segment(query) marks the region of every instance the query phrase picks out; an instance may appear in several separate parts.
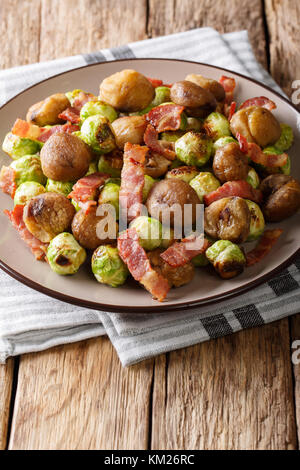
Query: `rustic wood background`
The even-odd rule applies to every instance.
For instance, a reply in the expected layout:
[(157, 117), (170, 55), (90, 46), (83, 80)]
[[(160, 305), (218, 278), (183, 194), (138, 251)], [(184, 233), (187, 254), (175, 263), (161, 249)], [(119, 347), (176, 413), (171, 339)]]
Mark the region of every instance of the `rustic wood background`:
[[(107, 338), (99, 338), (9, 360), (5, 366), (0, 366), (0, 449), (23, 449), (298, 449), (300, 437), (300, 366), (291, 363), (291, 343), (300, 337), (300, 314), (289, 319), (167, 354), (126, 369), (122, 368), (114, 350)], [(270, 72), (287, 93), (291, 94), (291, 82), (300, 77), (299, 30), (300, 4), (298, 0), (157, 0), (0, 0), (0, 67), (4, 68), (117, 46), (128, 42), (203, 26), (212, 26), (220, 32), (247, 29), (257, 58)]]

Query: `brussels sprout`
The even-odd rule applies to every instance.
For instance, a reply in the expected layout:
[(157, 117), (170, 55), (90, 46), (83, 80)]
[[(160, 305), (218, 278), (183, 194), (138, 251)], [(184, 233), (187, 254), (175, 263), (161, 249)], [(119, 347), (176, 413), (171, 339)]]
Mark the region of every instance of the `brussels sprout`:
[(139, 236), (140, 241), (140, 245), (146, 250), (153, 250), (157, 248), (161, 245), (162, 235), (162, 224), (156, 219), (150, 217), (144, 216), (139, 216), (130, 223), (130, 228), (135, 228)]
[(241, 249), (235, 244), (227, 240), (219, 240), (207, 249), (205, 255), (213, 265), (216, 270), (221, 277), (225, 279), (231, 278), (239, 274), (243, 271), (246, 261), (245, 257)]
[(49, 192), (59, 193), (64, 195), (67, 196), (72, 190), (74, 183), (72, 182), (65, 182), (55, 181), (51, 179), (48, 178), (46, 186), (46, 190)]
[(72, 91), (66, 92), (65, 94), (68, 99), (72, 107), (74, 104), (75, 99), (80, 97), (80, 94), (86, 95), (92, 97), (93, 97), (94, 100), (97, 100), (96, 96), (90, 93), (87, 93), (80, 89), (75, 89)]
[(94, 173), (98, 171), (97, 165), (98, 167), (98, 162), (94, 161), (92, 161), (89, 165), (88, 171), (87, 172), (85, 176), (87, 176)]
[(16, 174), (16, 182), (17, 186), (27, 181), (34, 181), (39, 183), (43, 185), (46, 183), (47, 177), (42, 173), (41, 163), (40, 159), (38, 155), (25, 155), (16, 160), (9, 165), (15, 170)]
[(95, 115), (100, 115), (106, 118), (111, 122), (118, 118), (118, 114), (113, 107), (101, 101), (89, 101), (85, 103), (81, 109), (80, 114), (81, 121), (83, 121), (89, 117)]
[(2, 150), (11, 156), (15, 160), (25, 155), (37, 154), (41, 148), (42, 144), (30, 139), (20, 137), (10, 132), (6, 135), (2, 145)]
[(117, 177), (115, 178), (108, 178), (110, 179), (106, 180), (106, 183), (113, 183), (119, 185), (117, 186), (121, 186), (121, 178), (117, 178)]
[(174, 178), (182, 180), (188, 183), (194, 178), (198, 175), (198, 171), (196, 167), (192, 166), (180, 166), (179, 168), (175, 168), (167, 172), (166, 177), (167, 179)]
[[(289, 155), (286, 164), (280, 167), (277, 167), (277, 171), (278, 173), (282, 173), (286, 175), (290, 175), (291, 169), (291, 163)], [(264, 149), (263, 152), (267, 154), (279, 154), (284, 153), (275, 146), (269, 146)], [(257, 165), (258, 170), (259, 168), (266, 171), (268, 173), (270, 173), (267, 168), (266, 168), (261, 165)], [(274, 171), (273, 170), (272, 168), (272, 174)]]
[(46, 192), (45, 188), (39, 183), (32, 181), (28, 181), (23, 183), (17, 188), (17, 189), (15, 193), (14, 200), (14, 205), (26, 205), (27, 202), (32, 198), (36, 196), (45, 192)]
[(220, 183), (211, 172), (200, 172), (197, 176), (190, 181), (190, 185), (196, 192), (200, 200), (200, 202), (204, 202), (203, 201), (204, 196), (208, 194), (217, 189), (220, 185)]
[(161, 105), (163, 103), (170, 102), (170, 87), (160, 86), (155, 88), (155, 96), (151, 104), (153, 108), (154, 107)]
[(162, 238), (160, 247), (165, 249), (169, 247), (172, 243), (174, 240), (174, 230), (171, 228), (167, 226), (162, 225)]
[(109, 174), (110, 176), (114, 178), (118, 178), (121, 176), (121, 172), (123, 164), (123, 162), (122, 158), (112, 157), (103, 155), (99, 158), (98, 165), (98, 171), (101, 172)]
[(177, 158), (186, 164), (189, 165), (201, 167), (207, 162), (212, 154), (213, 146), (213, 142), (208, 136), (204, 135), (191, 131), (190, 131), (185, 134), (179, 139), (175, 143), (175, 150)]
[(209, 260), (208, 259), (205, 255), (206, 254), (200, 254), (196, 256), (192, 259), (192, 264), (196, 267), (200, 267), (207, 266), (209, 264)]
[(61, 233), (51, 240), (47, 250), (47, 259), (52, 270), (58, 274), (62, 275), (66, 275), (75, 274), (84, 262), (86, 258), (86, 251), (78, 243), (75, 239), (72, 234), (65, 232)]
[(186, 130), (193, 130), (197, 132), (201, 130), (203, 127), (204, 120), (200, 118), (191, 117), (187, 117), (187, 123)]
[(129, 273), (127, 267), (120, 257), (118, 253), (118, 249), (110, 245), (101, 245), (93, 252), (91, 267), (92, 265), (92, 271), (96, 278), (98, 282), (109, 285), (113, 287), (118, 287), (125, 283), (126, 280)]
[(148, 175), (145, 175), (144, 178), (143, 196), (143, 202), (145, 202), (151, 189), (153, 185), (156, 181), (155, 179)]
[(238, 143), (238, 141), (232, 137), (230, 136), (226, 136), (218, 139), (213, 143), (213, 148), (214, 154), (218, 149), (223, 147), (229, 143)]
[(183, 165), (183, 162), (176, 158), (171, 162), (171, 163), (168, 168), (171, 170), (175, 168), (178, 168)]
[(250, 228), (249, 235), (246, 241), (252, 241), (258, 239), (262, 234), (264, 230), (265, 226), (265, 222), (263, 214), (259, 206), (254, 202), (247, 199), (245, 201), (247, 202), (251, 217), (250, 224)]
[(114, 135), (110, 126), (108, 119), (102, 116), (98, 115), (94, 115), (87, 118), (83, 123), (80, 131), (82, 140), (92, 147), (95, 152), (101, 154), (105, 154), (110, 152), (116, 148), (116, 144)]
[(259, 187), (260, 183), (260, 180), (258, 175), (256, 171), (252, 168), (251, 167), (248, 173), (246, 181), (255, 189)]
[(231, 135), (230, 126), (228, 119), (222, 114), (217, 112), (213, 112), (205, 119), (204, 123), (204, 127), (208, 135), (215, 141), (221, 138), (222, 137), (229, 136)]
[(103, 188), (100, 194), (99, 199), (99, 204), (110, 204), (115, 208), (116, 216), (117, 220), (119, 217), (119, 195), (120, 187), (118, 184), (112, 183), (106, 183)]
[(179, 130), (180, 131), (166, 131), (161, 133), (160, 136), (160, 140), (166, 141), (169, 142), (175, 142), (181, 137), (184, 135), (184, 132)]
[(289, 125), (281, 123), (283, 124), (280, 124), (281, 130), (281, 134), (279, 139), (275, 142), (274, 147), (281, 153), (282, 153), (289, 149), (292, 145), (294, 137), (292, 128)]

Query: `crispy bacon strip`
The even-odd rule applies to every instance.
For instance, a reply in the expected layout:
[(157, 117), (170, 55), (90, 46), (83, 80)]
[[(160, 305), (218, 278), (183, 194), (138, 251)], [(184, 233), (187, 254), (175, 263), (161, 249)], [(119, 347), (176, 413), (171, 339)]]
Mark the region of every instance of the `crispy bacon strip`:
[(226, 104), (230, 104), (233, 100), (234, 91), (236, 86), (236, 82), (234, 78), (222, 75), (219, 80), (219, 83), (223, 86), (225, 93), (225, 102)]
[(139, 243), (139, 238), (135, 229), (131, 228), (121, 233), (117, 241), (119, 254), (124, 263), (127, 265), (130, 272), (134, 279), (138, 281), (150, 292), (152, 296), (160, 301), (164, 300), (170, 288), (169, 282), (152, 268), (146, 253)]
[(207, 195), (204, 196), (204, 202), (207, 206), (216, 201), (223, 198), (228, 197), (239, 197), (251, 200), (259, 204), (262, 200), (262, 192), (258, 189), (254, 189), (247, 181), (243, 180), (238, 181), (230, 181), (225, 183), (216, 190)]
[(97, 172), (82, 178), (78, 180), (76, 184), (73, 186), (72, 191), (67, 197), (75, 200), (79, 206), (83, 209), (85, 213), (88, 213), (92, 205), (97, 205), (96, 199), (98, 198), (99, 192), (100, 187), (104, 185), (105, 181), (109, 178), (109, 175), (103, 173)]
[(10, 167), (4, 166), (3, 165), (0, 174), (0, 189), (5, 193), (9, 195), (13, 198), (14, 198), (17, 187), (16, 181), (16, 173), (14, 169)]
[(174, 131), (179, 129), (181, 124), (181, 115), (184, 110), (183, 106), (172, 104), (164, 104), (166, 105), (154, 107), (146, 116), (147, 121), (149, 121), (151, 125), (155, 128), (158, 133), (166, 131)]
[(80, 129), (78, 125), (72, 125), (71, 123), (67, 123), (63, 125), (59, 125), (53, 126), (49, 128), (39, 127), (33, 124), (23, 120), (17, 119), (12, 129), (12, 133), (20, 137), (39, 141), (43, 143), (47, 141), (50, 136), (58, 132), (71, 133)]
[(260, 147), (256, 144), (251, 142), (247, 142), (246, 138), (239, 133), (237, 133), (236, 136), (239, 142), (240, 148), (243, 153), (247, 154), (248, 157), (255, 163), (262, 165), (266, 167), (282, 167), (287, 163), (288, 159), (288, 154), (284, 153), (278, 155), (276, 154), (268, 154), (264, 153)]
[(205, 252), (211, 243), (201, 235), (197, 237), (194, 234), (194, 236), (186, 238), (178, 242), (173, 243), (171, 246), (160, 255), (162, 259), (172, 267), (176, 268), (184, 265), (196, 256)]
[(280, 229), (273, 229), (271, 230), (266, 230), (256, 246), (253, 250), (246, 254), (246, 266), (248, 267), (253, 265), (257, 263), (263, 259), (270, 251), (284, 230)]
[(23, 220), (23, 215), (24, 205), (16, 205), (13, 211), (4, 210), (4, 212), (9, 218), (14, 228), (18, 231), (21, 238), (27, 245), (31, 250), (37, 260), (45, 261), (48, 244), (42, 242), (32, 235), (27, 229)]
[(259, 96), (261, 97), (257, 97), (251, 98), (247, 100), (240, 105), (239, 109), (243, 109), (252, 106), (257, 106), (265, 108), (271, 111), (277, 107), (275, 103), (271, 100), (268, 98), (264, 96)]
[(167, 144), (170, 144), (169, 149), (166, 145), (166, 142), (158, 140), (158, 133), (156, 129), (150, 124), (148, 124), (144, 136), (144, 141), (145, 143), (152, 151), (164, 156), (165, 157), (170, 160), (174, 160), (176, 157), (175, 151), (173, 150), (172, 149), (173, 143), (171, 142)]
[(144, 184), (144, 178), (145, 172), (144, 167), (148, 151), (148, 147), (127, 143), (126, 142), (124, 149), (124, 161), (121, 174), (121, 184), (119, 196), (119, 200), (120, 206), (127, 216), (127, 220), (131, 221), (141, 213), (142, 199), (142, 195)]
[(78, 124), (80, 121), (80, 112), (77, 108), (73, 107), (68, 107), (61, 113), (58, 116), (60, 119), (68, 121), (72, 123), (73, 124)]
[(153, 86), (155, 88), (163, 85), (163, 81), (162, 80), (148, 77), (147, 78), (149, 81)]
[(227, 117), (229, 121), (230, 121), (232, 117), (235, 112), (237, 103), (234, 101), (232, 101), (230, 105), (225, 111), (226, 113), (227, 111)]

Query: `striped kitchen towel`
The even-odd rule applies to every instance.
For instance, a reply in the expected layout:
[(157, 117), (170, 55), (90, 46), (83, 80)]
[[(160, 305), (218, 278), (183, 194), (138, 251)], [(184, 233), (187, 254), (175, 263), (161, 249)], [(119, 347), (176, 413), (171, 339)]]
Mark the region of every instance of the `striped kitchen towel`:
[[(63, 344), (107, 334), (115, 347), (123, 365), (126, 366), (161, 353), (188, 346), (215, 338), (247, 328), (262, 325), (282, 318), (300, 311), (300, 258), (270, 281), (245, 294), (210, 306), (194, 308), (184, 312), (172, 312), (161, 314), (148, 314), (132, 315), (94, 311), (70, 305), (45, 296), (19, 283), (0, 271), (0, 361), (4, 362), (7, 357), (28, 352), (43, 350), (56, 345)], [(221, 35), (211, 28), (202, 28), (186, 32), (130, 44), (116, 48), (106, 49), (95, 53), (82, 55), (0, 71), (0, 104), (4, 103), (16, 94), (34, 83), (61, 72), (88, 64), (124, 58), (160, 57), (193, 60), (231, 69), (245, 75), (254, 77), (282, 93), (274, 81), (255, 59), (245, 31)]]

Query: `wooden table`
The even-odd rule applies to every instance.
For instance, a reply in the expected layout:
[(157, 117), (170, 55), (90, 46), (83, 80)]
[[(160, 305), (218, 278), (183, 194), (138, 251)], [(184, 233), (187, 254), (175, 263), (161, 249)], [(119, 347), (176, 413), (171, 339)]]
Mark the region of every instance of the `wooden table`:
[[(288, 449), (298, 449), (300, 436), (300, 365), (293, 365), (291, 359), (293, 341), (300, 338), (300, 315), (271, 324), (160, 356), (124, 370), (108, 338), (99, 338), (9, 360), (0, 370), (0, 448), (19, 449)], [(0, 0), (0, 65), (4, 68), (76, 54), (202, 26), (212, 26), (221, 32), (248, 29), (252, 45), (258, 59), (270, 72), (287, 93), (291, 94), (291, 82), (300, 77), (299, 33), (300, 3), (294, 0), (139, 0)]]

